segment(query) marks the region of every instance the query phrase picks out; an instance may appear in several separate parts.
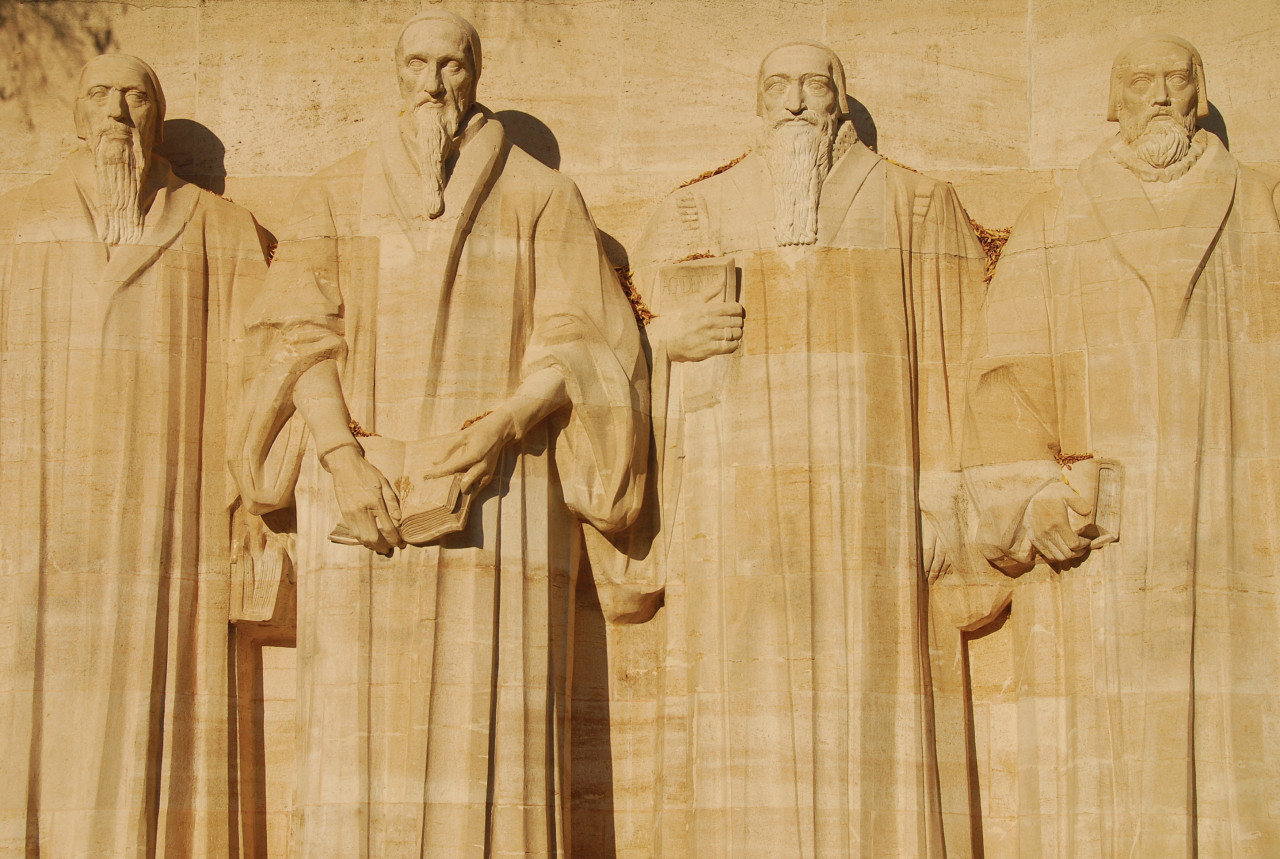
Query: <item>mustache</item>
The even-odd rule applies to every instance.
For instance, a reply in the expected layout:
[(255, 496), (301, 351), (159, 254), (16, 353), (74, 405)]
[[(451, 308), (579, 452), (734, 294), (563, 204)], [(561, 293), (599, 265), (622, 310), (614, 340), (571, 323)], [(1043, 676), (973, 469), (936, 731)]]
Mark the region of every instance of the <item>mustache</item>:
[(787, 125), (802, 123), (806, 123), (815, 126), (820, 126), (824, 123), (825, 116), (810, 109), (806, 109), (802, 114), (784, 116), (773, 121), (772, 128), (778, 128)]

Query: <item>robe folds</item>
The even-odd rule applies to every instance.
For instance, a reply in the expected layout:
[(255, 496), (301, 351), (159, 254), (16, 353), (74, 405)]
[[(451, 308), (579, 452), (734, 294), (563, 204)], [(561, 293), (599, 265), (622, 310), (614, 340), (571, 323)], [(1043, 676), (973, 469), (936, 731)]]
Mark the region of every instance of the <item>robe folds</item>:
[[(609, 532), (629, 525), (638, 508), (648, 447), (647, 385), (637, 326), (575, 185), (509, 144), (498, 121), (481, 108), (471, 114), (438, 220), (427, 218), (418, 171), (396, 124), (389, 125), (377, 143), (315, 176), (298, 200), (295, 223), (277, 252), (249, 375), (240, 482), (259, 509), (286, 504), (297, 480), (300, 756), (293, 849), (301, 857), (563, 856), (568, 853), (566, 762), (574, 581), (583, 554), (582, 523)], [(466, 528), (434, 545), (396, 550), (390, 558), (325, 539), (339, 518), (331, 481), (307, 446), (300, 420), (290, 417), (292, 382), (313, 363), (331, 356), (340, 359), (342, 387), (353, 418), (365, 432), (406, 440), (446, 435), (504, 402), (529, 374), (553, 367), (563, 375), (572, 403), (506, 449), (492, 484), (473, 501)]]
[[(1264, 855), (1280, 844), (1280, 637), (1276, 550), (1280, 541), (1280, 392), (1273, 375), (1280, 357), (1280, 239), (1274, 182), (1239, 164), (1210, 133), (1200, 132), (1206, 150), (1186, 175), (1163, 185), (1143, 183), (1111, 155), (1111, 140), (1084, 162), (1075, 179), (1031, 204), (1020, 217), (998, 268), (975, 346), (965, 457), (987, 555), (1015, 573), (1031, 565), (1023, 517), (1029, 498), (1048, 482), (1065, 480), (1090, 501), (1097, 495), (1118, 539), (1062, 570), (1039, 566), (1016, 580), (1012, 608), (1018, 724), (1018, 854), (1048, 857), (1230, 857)], [(1093, 490), (1098, 461), (1112, 468), (1111, 486)], [(1053, 459), (1058, 454), (1095, 457), (1062, 470)]]
[(153, 161), (147, 183), (155, 192), (139, 243), (109, 248), (98, 240), (89, 200), (94, 180), (92, 155), (80, 150), (49, 177), (0, 199), (0, 586), (0, 855), (46, 859), (97, 857), (226, 857), (233, 854), (228, 702), (228, 530), (236, 492), (225, 464), (243, 307), (254, 298), (267, 269), (257, 227), (249, 213), (173, 176), (163, 159)]
[(654, 855), (673, 857), (925, 857), (941, 855), (941, 830), (933, 740), (918, 508), (935, 500), (941, 528), (957, 481), (963, 323), (981, 304), (983, 254), (951, 187), (891, 164), (856, 141), (834, 164), (821, 189), (816, 245), (779, 248), (774, 237), (772, 183), (766, 162), (754, 153), (724, 172), (672, 193), (655, 213), (638, 254), (644, 296), (658, 317), (678, 304), (656, 273), (659, 266), (702, 255), (733, 258), (746, 320), (737, 351), (693, 364), (670, 362), (659, 336), (652, 344), (653, 420), (660, 475), (661, 522), (650, 559), (665, 587), (665, 657), (659, 679), (655, 780)]

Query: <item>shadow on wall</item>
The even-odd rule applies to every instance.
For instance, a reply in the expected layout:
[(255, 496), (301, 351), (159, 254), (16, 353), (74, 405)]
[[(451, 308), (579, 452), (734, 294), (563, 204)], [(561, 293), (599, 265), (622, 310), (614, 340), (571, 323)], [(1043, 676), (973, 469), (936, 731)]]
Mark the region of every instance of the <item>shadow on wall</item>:
[[(560, 170), (561, 154), (557, 139), (549, 127), (536, 117), (518, 110), (503, 110), (494, 114), (502, 125), (509, 140), (516, 146), (544, 165), (554, 170)], [(608, 233), (597, 230), (607, 257), (614, 267), (626, 267), (629, 263), (629, 254), (618, 240)]]
[(1211, 102), (1209, 104), (1209, 115), (1198, 122), (1199, 126), (1209, 131), (1214, 134), (1219, 138), (1226, 149), (1230, 149), (1228, 133), (1226, 128), (1225, 121), (1222, 115), (1216, 105)]
[(546, 166), (554, 170), (559, 170), (561, 159), (560, 149), (554, 133), (542, 121), (531, 115), (517, 110), (503, 110), (494, 115), (502, 125), (509, 140), (528, 154)]
[(867, 108), (860, 102), (852, 97), (846, 96), (850, 118), (858, 137), (861, 142), (873, 151), (878, 151), (878, 137), (876, 125)]
[(163, 131), (163, 140), (156, 151), (170, 162), (176, 175), (193, 184), (219, 195), (224, 193), (226, 184), (225, 147), (221, 141), (209, 128), (198, 122), (188, 119), (165, 120)]

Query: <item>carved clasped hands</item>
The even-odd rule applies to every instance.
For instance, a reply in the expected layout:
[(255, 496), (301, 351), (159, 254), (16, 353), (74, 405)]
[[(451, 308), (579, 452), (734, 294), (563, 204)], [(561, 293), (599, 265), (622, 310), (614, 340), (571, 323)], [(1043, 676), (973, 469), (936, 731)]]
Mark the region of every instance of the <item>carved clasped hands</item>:
[(738, 302), (712, 302), (712, 303), (674, 308), (653, 319), (648, 326), (649, 336), (664, 343), (669, 360), (677, 362), (694, 362), (735, 351), (742, 337), (744, 321), (744, 307)]
[(1091, 540), (1081, 535), (1071, 521), (1070, 513), (1074, 512), (1081, 517), (1089, 517), (1093, 512), (1094, 503), (1064, 482), (1051, 482), (1033, 496), (1024, 515), (1024, 527), (1033, 548), (1047, 560), (1055, 563), (1064, 562), (1079, 557), (1092, 547)]
[(387, 478), (374, 466), (367, 461), (356, 445), (344, 445), (324, 455), (323, 466), (330, 472), (342, 519), (363, 545), (381, 554), (389, 554), (393, 547), (405, 547), (396, 526), (401, 514), (397, 495)]

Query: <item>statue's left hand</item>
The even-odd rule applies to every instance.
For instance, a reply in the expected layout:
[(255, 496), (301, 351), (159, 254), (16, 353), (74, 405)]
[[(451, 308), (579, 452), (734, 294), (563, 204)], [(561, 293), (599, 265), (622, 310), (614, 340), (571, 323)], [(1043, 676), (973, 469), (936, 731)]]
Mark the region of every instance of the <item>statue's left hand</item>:
[(487, 486), (496, 470), (502, 449), (516, 437), (514, 422), (504, 411), (498, 410), (460, 431), (441, 437), (436, 465), (427, 472), (426, 477), (432, 477), (453, 474), (463, 474), (461, 489), (465, 492), (477, 492)]

